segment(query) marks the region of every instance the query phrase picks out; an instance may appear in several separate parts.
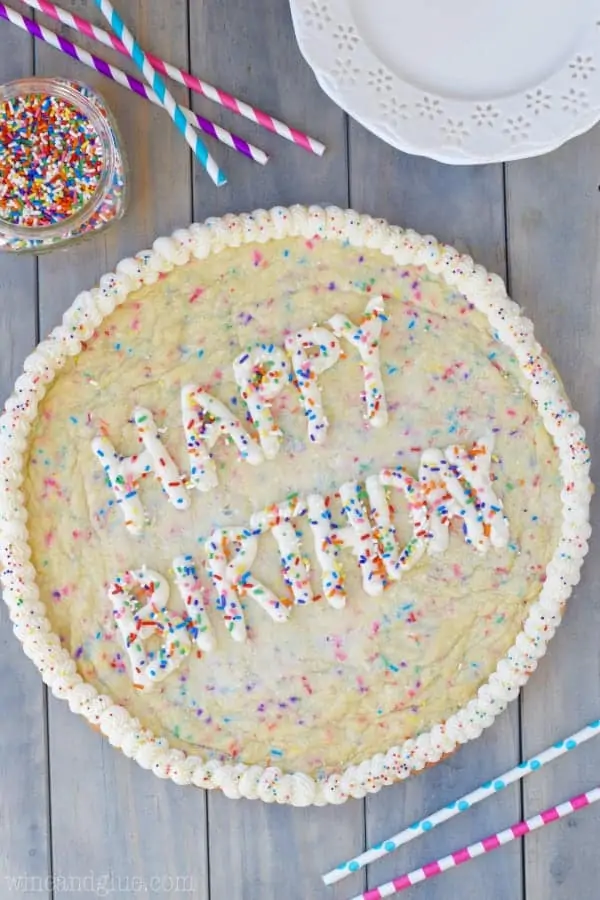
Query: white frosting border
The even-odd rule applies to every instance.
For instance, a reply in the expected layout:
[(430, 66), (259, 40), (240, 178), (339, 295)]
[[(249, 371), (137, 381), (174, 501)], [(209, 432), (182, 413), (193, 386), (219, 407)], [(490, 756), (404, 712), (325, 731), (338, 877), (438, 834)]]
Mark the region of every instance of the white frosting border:
[[(152, 249), (118, 263), (115, 273), (105, 274), (94, 289), (80, 293), (59, 324), (29, 357), (0, 418), (0, 548), (3, 570), (0, 577), (15, 633), (55, 696), (67, 700), (72, 711), (83, 716), (129, 757), (162, 778), (206, 788), (219, 788), (230, 798), (246, 797), (301, 806), (343, 802), (350, 797), (360, 798), (433, 763), (466, 741), (476, 738), (517, 695), (544, 652), (559, 623), (566, 600), (577, 583), (590, 532), (589, 505), (592, 487), (589, 477), (589, 455), (578, 414), (572, 410), (556, 374), (533, 335), (533, 324), (521, 316), (518, 306), (508, 298), (503, 281), (451, 247), (350, 210), (298, 206), (213, 218), (155, 241)], [(547, 568), (546, 580), (512, 648), (468, 705), (429, 731), (318, 782), (304, 773), (285, 774), (280, 768), (226, 764), (185, 754), (150, 732), (109, 696), (101, 695), (77, 673), (75, 661), (53, 632), (40, 597), (28, 542), (27, 513), (21, 488), (27, 456), (28, 434), (47, 387), (69, 356), (77, 355), (98, 324), (133, 292), (193, 257), (201, 259), (225, 247), (295, 236), (310, 238), (317, 236), (379, 250), (400, 265), (424, 265), (458, 290), (488, 318), (494, 335), (512, 350), (520, 364), (532, 399), (558, 451), (563, 482), (561, 539)]]

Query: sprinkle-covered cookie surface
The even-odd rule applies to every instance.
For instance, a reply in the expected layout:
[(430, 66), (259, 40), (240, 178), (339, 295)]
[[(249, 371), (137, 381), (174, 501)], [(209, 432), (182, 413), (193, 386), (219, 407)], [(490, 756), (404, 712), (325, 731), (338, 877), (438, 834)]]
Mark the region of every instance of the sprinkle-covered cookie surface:
[[(423, 268), (398, 266), (377, 252), (313, 239), (291, 239), (224, 250), (206, 261), (189, 263), (129, 297), (121, 308), (103, 321), (81, 355), (66, 366), (44, 398), (32, 435), (26, 485), (34, 560), (52, 624), (88, 679), (177, 746), (225, 760), (319, 773), (356, 762), (431, 727), (467, 703), (510, 647), (540, 589), (558, 537), (561, 481), (556, 454), (522, 382), (516, 359), (492, 336), (487, 322), (462, 296)], [(459, 448), (476, 470), (489, 451), (488, 504), (477, 508), (476, 479), (462, 471), (463, 495), (453, 515), (439, 511), (453, 499), (444, 486), (420, 532), (413, 527), (414, 498), (392, 481), (403, 473), (426, 486), (435, 476), (427, 468), (428, 452)], [(168, 459), (169, 475), (162, 484), (147, 449), (142, 475), (118, 473), (118, 458), (144, 452), (137, 430), (152, 420), (155, 457)], [(375, 523), (378, 503), (390, 506), (397, 548), (409, 548), (404, 568), (386, 572), (383, 541)], [(341, 546), (352, 513), (347, 484), (353, 484), (364, 521)], [(253, 548), (235, 556), (222, 530), (239, 528)], [(411, 565), (410, 541), (431, 544), (438, 529), (449, 532), (445, 546), (427, 546)], [(232, 558), (240, 570), (238, 586), (226, 590), (225, 566)], [(203, 418), (193, 391), (207, 395), (219, 406)], [(213, 443), (205, 434), (227, 415), (239, 425), (222, 430)], [(502, 540), (491, 541), (494, 497), (499, 500), (495, 527), (503, 519)], [(465, 503), (483, 523), (478, 539), (469, 529)], [(374, 495), (373, 479), (385, 470), (388, 482)], [(369, 571), (359, 562), (362, 549), (373, 557)], [(210, 483), (195, 486), (208, 462)], [(178, 619), (161, 622), (158, 610), (165, 608)], [(144, 676), (144, 667), (157, 669), (159, 681)], [(114, 470), (104, 471), (112, 446)], [(329, 567), (322, 550), (337, 554)], [(344, 336), (361, 329), (354, 343)]]
[(139, 764), (179, 783), (221, 789), (228, 795), (298, 805), (337, 803), (377, 790), (442, 757), (489, 726), (533, 672), (557, 626), (587, 551), (590, 479), (584, 432), (551, 364), (500, 280), (449, 247), (351, 211), (296, 207), (214, 219), (161, 239), (78, 296), (59, 327), (31, 354), (0, 419), (0, 530), (3, 592), (18, 638), (52, 690)]

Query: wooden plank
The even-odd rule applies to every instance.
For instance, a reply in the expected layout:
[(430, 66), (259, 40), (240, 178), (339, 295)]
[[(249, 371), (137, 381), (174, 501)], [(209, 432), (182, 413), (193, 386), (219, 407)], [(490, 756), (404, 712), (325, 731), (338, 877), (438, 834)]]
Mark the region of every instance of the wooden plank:
[[(207, 897), (206, 870), (205, 796), (200, 792), (180, 789), (141, 770), (69, 712), (67, 705), (53, 700), (50, 705), (50, 734), (53, 844), (56, 877), (82, 879), (80, 891), (118, 893), (130, 897), (194, 895), (203, 900)], [(105, 235), (70, 249), (39, 259), (41, 320), (43, 333), (55, 325), (78, 291), (90, 286), (123, 257), (151, 244), (155, 237), (189, 222), (191, 206), (190, 155), (187, 147), (171, 125), (165, 113), (57, 53), (53, 48), (37, 45), (36, 72), (83, 79), (102, 93), (117, 117), (131, 162), (131, 207), (125, 219)], [(182, 65), (187, 65), (187, 0), (171, 0), (167, 7), (161, 0), (140, 0), (127, 4), (126, 18), (143, 45)], [(89, 16), (94, 15), (93, 4), (72, 1), (63, 5)], [(187, 99), (186, 91), (178, 91), (178, 98)], [(103, 49), (100, 55), (118, 60)], [(95, 20), (102, 23), (102, 17), (96, 12)]]
[[(505, 275), (505, 230), (502, 168), (498, 166), (476, 167), (450, 167), (397, 152), (352, 121), (350, 129), (350, 176), (351, 202), (355, 208), (435, 236), (467, 252), (491, 270)], [(479, 740), (466, 745), (444, 763), (367, 799), (367, 842), (381, 841), (406, 825), (516, 763), (519, 755), (519, 710), (515, 704)], [(432, 832), (370, 868), (368, 880), (370, 887), (509, 824), (520, 816), (520, 798), (518, 788), (514, 788), (460, 817), (448, 826)], [(472, 900), (484, 897), (488, 900), (518, 900), (521, 896), (521, 850), (517, 843), (485, 860), (478, 860), (449, 875), (426, 883), (419, 889), (421, 900), (440, 900), (449, 896)]]
[(197, 220), (207, 216), (296, 203), (347, 205), (346, 132), (344, 115), (321, 91), (300, 54), (295, 41), (287, 0), (257, 0), (251, 4), (241, 0), (228, 0), (226, 4), (214, 1), (190, 4), (190, 35), (192, 72), (223, 89), (323, 141), (328, 150), (322, 159), (193, 93), (193, 105), (198, 112), (236, 132), (271, 154), (271, 159), (265, 168), (222, 147), (216, 149), (215, 154), (229, 177), (229, 182), (215, 193), (200, 167), (194, 167), (194, 214)]
[[(581, 414), (595, 458), (592, 475), (598, 481), (597, 439), (600, 416), (598, 336), (600, 332), (598, 241), (600, 226), (597, 161), (600, 150), (600, 132), (596, 129), (546, 157), (508, 165), (507, 186), (509, 233), (509, 257), (514, 297), (535, 322), (537, 336), (553, 358), (575, 407)], [(596, 687), (600, 673), (597, 635), (600, 629), (600, 559), (593, 549), (585, 562), (582, 581), (569, 602), (566, 616), (536, 674), (523, 693), (523, 730), (524, 754), (532, 754), (596, 718), (600, 712)], [(525, 873), (528, 898), (595, 900), (598, 896), (600, 810), (592, 808), (526, 839)], [(528, 815), (596, 785), (600, 768), (600, 746), (594, 742), (528, 779), (524, 786), (525, 810)], [(594, 528), (600, 524), (597, 504), (591, 517)]]
[[(3, 811), (0, 818), (0, 893), (5, 896), (12, 892), (20, 897), (50, 897), (48, 878), (50, 873), (48, 798), (48, 751), (46, 737), (46, 718), (45, 689), (36, 669), (26, 658), (13, 634), (6, 607), (0, 603), (0, 707), (3, 712), (4, 727), (0, 731), (0, 793)], [(33, 258), (0, 254), (0, 396), (7, 397), (21, 369), (24, 358), (36, 344), (37, 315), (36, 263)], [(29, 75), (32, 67), (33, 55), (31, 39), (6, 22), (0, 22), (0, 83)]]
[(232, 801), (213, 791), (209, 797), (210, 899), (215, 900), (326, 900), (342, 900), (364, 889), (363, 873), (359, 873), (332, 887), (324, 887), (320, 875), (343, 859), (348, 858), (364, 840), (364, 801), (352, 800), (343, 805), (301, 809), (266, 804), (256, 800)]
[[(227, 3), (190, 4), (191, 54), (194, 72), (301, 129), (310, 130), (329, 147), (322, 160), (214, 105), (194, 99), (197, 108), (273, 154), (268, 166), (263, 169), (230, 153), (219, 152), (219, 160), (229, 175), (229, 184), (215, 195), (202, 172), (194, 170), (195, 218), (281, 204), (319, 202), (347, 206), (347, 177), (344, 115), (319, 90), (295, 43), (287, 0), (231, 0)], [(231, 802), (218, 793), (209, 794), (209, 835), (211, 900), (281, 900), (299, 900), (343, 897), (362, 886), (362, 875), (334, 890), (323, 887), (319, 874), (363, 843), (363, 803), (354, 801), (338, 808), (298, 810), (269, 806), (253, 801)]]
[(412, 228), (423, 234), (432, 233), (439, 239), (451, 244), (461, 251), (470, 253), (476, 261), (504, 277), (506, 273), (505, 234), (503, 195), (503, 178), (501, 166), (446, 166), (431, 160), (401, 153), (383, 142), (352, 120), (350, 129), (351, 199), (353, 207), (360, 211), (385, 218), (392, 223)]
[[(40, 306), (42, 335), (52, 328), (79, 291), (88, 288), (123, 257), (149, 246), (156, 237), (189, 222), (191, 210), (191, 196), (189, 175), (190, 151), (162, 110), (45, 44), (36, 43), (36, 73), (76, 78), (94, 87), (105, 99), (117, 118), (129, 159), (131, 207), (124, 220), (101, 236), (58, 253), (43, 257), (40, 264), (41, 284)], [(127, 21), (148, 48), (185, 68), (187, 64), (187, 0), (175, 0), (168, 8), (157, 0), (147, 3), (138, 0), (127, 4)], [(89, 41), (84, 37), (37, 13), (37, 20), (109, 61), (138, 75), (135, 69), (122, 55)], [(86, 2), (71, 0), (61, 6), (106, 26), (102, 15)], [(175, 85), (173, 92), (179, 100), (189, 102), (188, 92)]]

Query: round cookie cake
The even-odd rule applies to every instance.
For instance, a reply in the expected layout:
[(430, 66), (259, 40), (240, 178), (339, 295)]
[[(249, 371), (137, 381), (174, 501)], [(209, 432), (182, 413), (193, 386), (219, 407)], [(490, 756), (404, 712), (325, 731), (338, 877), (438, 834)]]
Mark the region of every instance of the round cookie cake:
[(1, 528), (4, 594), (17, 635), (53, 691), (139, 764), (179, 783), (221, 789), (227, 794), (307, 806), (362, 796), (437, 761), (492, 723), (533, 671), (557, 625), (587, 549), (590, 482), (585, 436), (551, 365), (500, 280), (448, 246), (349, 210), (295, 207), (210, 220), (156, 241), (152, 250), (123, 261), (92, 290), (79, 295), (58, 326), (27, 360), (1, 420)]

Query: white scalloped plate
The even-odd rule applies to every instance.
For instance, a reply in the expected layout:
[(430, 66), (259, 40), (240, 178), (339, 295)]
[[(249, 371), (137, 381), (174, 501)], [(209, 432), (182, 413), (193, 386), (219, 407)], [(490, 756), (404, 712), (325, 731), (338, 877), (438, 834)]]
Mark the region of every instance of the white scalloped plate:
[(361, 124), (398, 149), (453, 164), (487, 163), (534, 156), (548, 151), (592, 127), (600, 118), (600, 0), (434, 0), (289, 0), (299, 46), (325, 92)]

